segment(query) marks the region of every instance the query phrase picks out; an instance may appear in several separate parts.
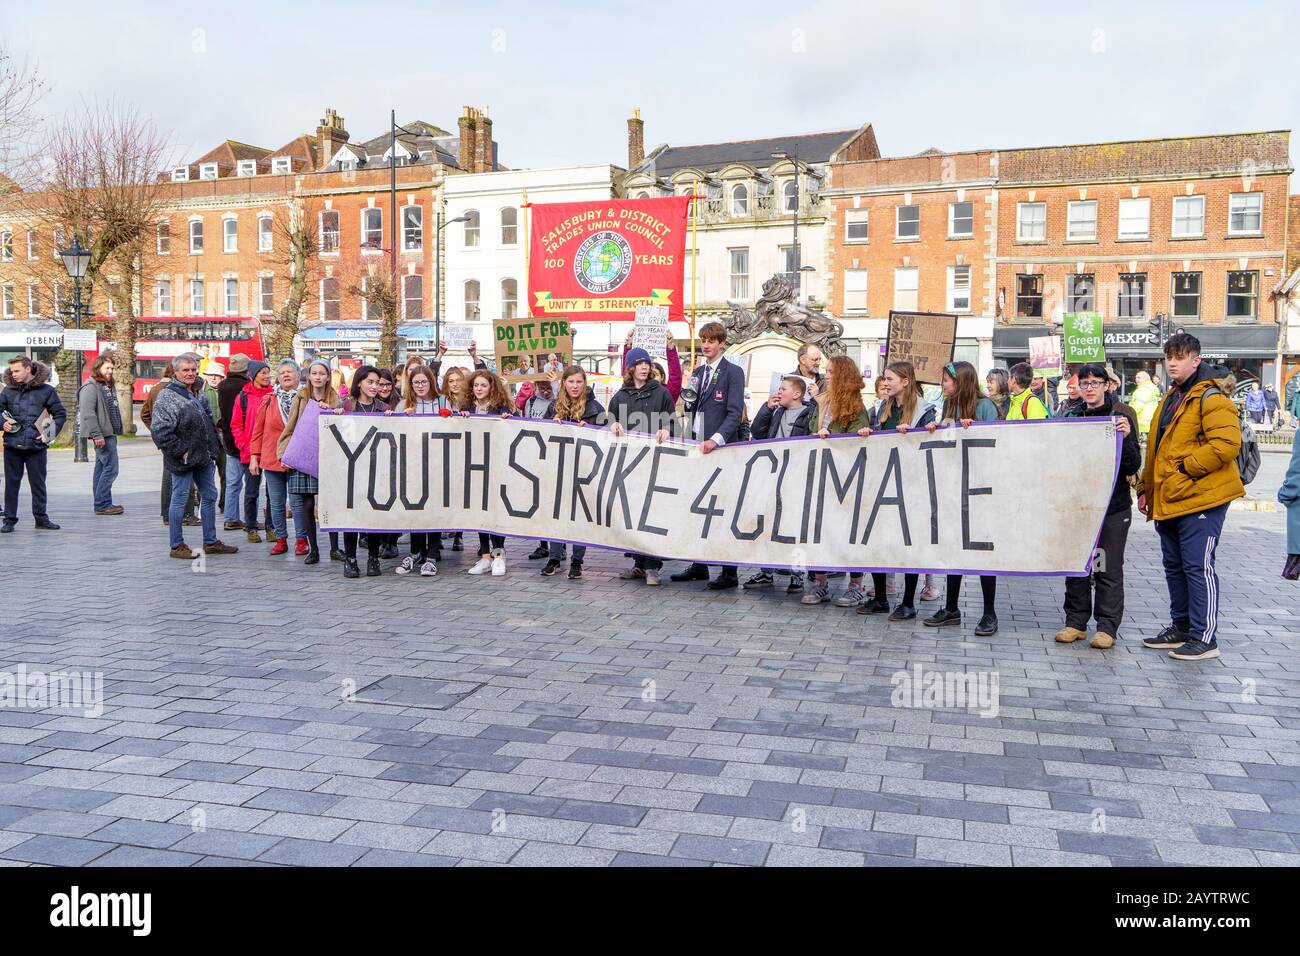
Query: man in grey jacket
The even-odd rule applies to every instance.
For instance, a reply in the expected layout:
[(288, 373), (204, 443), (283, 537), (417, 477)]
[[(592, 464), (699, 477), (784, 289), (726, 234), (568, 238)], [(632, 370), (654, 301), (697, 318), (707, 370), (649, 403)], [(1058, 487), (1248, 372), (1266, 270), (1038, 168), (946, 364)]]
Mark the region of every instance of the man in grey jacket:
[(98, 515), (121, 515), (125, 508), (112, 502), (112, 487), (119, 470), (117, 436), (124, 433), (123, 421), (115, 388), (114, 376), (115, 366), (112, 352), (104, 352), (92, 361), (90, 378), (81, 386), (78, 395), (78, 412), (83, 437), (93, 442), (97, 451), (92, 482), (94, 512)]
[(47, 413), (56, 436), (66, 422), (66, 413), (54, 387), (49, 384), (49, 368), (22, 355), (10, 359), (3, 377), (4, 389), (0, 391), (0, 419), (3, 431), (5, 489), (3, 519), (0, 523), (0, 533), (11, 533), (17, 522), (18, 496), (24, 470), (28, 480), (36, 529), (58, 530), (59, 526), (50, 520), (47, 511), (46, 477), (48, 440), (53, 440), (38, 424)]
[[(194, 390), (199, 368), (199, 357), (193, 353), (183, 353), (172, 360), (173, 376), (153, 404), (150, 428), (152, 439), (163, 455), (164, 466), (173, 476), (169, 515), (170, 557), (190, 560), (204, 553), (208, 555), (234, 553), (239, 549), (225, 544), (216, 538), (215, 515), (218, 491), (215, 479), (215, 457), (223, 452), (207, 398)], [(191, 486), (197, 484), (199, 491), (201, 520), (204, 544), (201, 552), (193, 552), (184, 541), (182, 517)]]

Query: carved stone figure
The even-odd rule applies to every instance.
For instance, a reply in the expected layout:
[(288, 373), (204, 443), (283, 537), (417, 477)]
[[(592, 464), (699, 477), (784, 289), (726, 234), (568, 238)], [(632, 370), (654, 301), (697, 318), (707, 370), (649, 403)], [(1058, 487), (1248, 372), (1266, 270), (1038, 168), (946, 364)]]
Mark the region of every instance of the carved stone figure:
[(842, 324), (824, 313), (810, 310), (796, 303), (792, 290), (782, 277), (774, 276), (763, 284), (762, 293), (753, 312), (731, 301), (732, 315), (723, 321), (728, 333), (727, 344), (732, 345), (744, 342), (766, 332), (785, 335), (804, 343), (817, 345), (828, 356), (845, 352), (841, 340), (844, 330)]

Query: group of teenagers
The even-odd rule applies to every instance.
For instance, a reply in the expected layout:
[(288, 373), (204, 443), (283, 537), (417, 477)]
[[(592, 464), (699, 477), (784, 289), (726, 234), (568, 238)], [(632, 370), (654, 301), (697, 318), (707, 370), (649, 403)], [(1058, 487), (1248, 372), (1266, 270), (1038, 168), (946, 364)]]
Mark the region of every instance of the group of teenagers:
[[(928, 401), (911, 362), (891, 362), (875, 380), (875, 400), (864, 400), (864, 374), (848, 355), (825, 358), (814, 344), (801, 347), (796, 366), (750, 422), (742, 367), (724, 357), (728, 333), (714, 321), (699, 331), (702, 359), (684, 383), (679, 355), (671, 346), (662, 365), (628, 339), (623, 356), (624, 381), (606, 409), (595, 397), (583, 369), (573, 364), (512, 391), (490, 362), (470, 349), (475, 368), (443, 367), (444, 345), (430, 361), (414, 356), (397, 372), (363, 364), (343, 390), (335, 386), (326, 361), (266, 363), (232, 358), (230, 376), (214, 384), (213, 417), (225, 455), (225, 530), (241, 530), (255, 543), (266, 529), (275, 555), (289, 552), (288, 514), (294, 522), (295, 553), (311, 565), (322, 561), (315, 516), (318, 480), (281, 460), (307, 403), (315, 402), (323, 413), (482, 415), (543, 419), (609, 428), (616, 435), (631, 433), (695, 440), (704, 455), (737, 441), (917, 430), (995, 421), (1030, 421), (1051, 415), (1031, 389), (1035, 374), (1027, 362), (991, 371), (982, 385), (973, 364), (956, 360), (943, 367), (938, 401)], [(1215, 382), (1214, 367), (1200, 364), (1198, 341), (1183, 333), (1165, 347), (1172, 386), (1158, 407), (1144, 467), (1136, 414), (1119, 400), (1114, 376), (1102, 365), (1084, 365), (1073, 372), (1078, 393), (1055, 412), (1063, 417), (1110, 417), (1122, 439), (1119, 467), (1097, 545), (1101, 555), (1089, 575), (1066, 578), (1062, 643), (1086, 639), (1090, 619), (1097, 623), (1089, 645), (1102, 650), (1115, 646), (1124, 612), (1123, 562), (1135, 490), (1140, 511), (1158, 523), (1174, 622), (1145, 645), (1177, 651), (1190, 643), (1186, 660), (1216, 656), (1217, 579), (1213, 577), (1214, 550), (1227, 502), (1242, 485), (1229, 479), (1241, 438), (1233, 445), (1227, 418), (1234, 406), (1224, 393), (1188, 392), (1187, 383)], [(903, 573), (901, 594), (888, 574), (868, 568), (841, 573), (791, 568), (786, 589), (807, 605), (827, 603), (900, 622), (917, 618), (916, 602), (940, 597), (930, 575)], [(465, 549), (462, 532), (410, 533), (409, 554), (400, 555), (398, 533), (329, 532), (329, 558), (342, 563), (344, 577), (379, 576), (382, 559), (398, 559), (395, 574), (435, 577), (445, 543), (455, 552)], [(505, 576), (505, 536), (481, 531), (471, 575)], [(705, 582), (712, 591), (742, 586), (736, 566), (723, 566), (712, 579), (707, 565), (693, 562), (668, 580)], [(945, 602), (922, 622), (931, 627), (960, 626), (961, 575), (946, 575)], [(985, 637), (998, 631), (996, 575), (980, 575), (982, 611), (974, 632)], [(629, 554), (633, 562), (618, 577), (659, 587), (665, 556)], [(185, 497), (173, 486), (169, 509), (173, 557), (194, 557), (182, 540)], [(556, 575), (567, 559), (564, 541), (541, 541), (527, 557), (543, 561), (541, 575)], [(180, 390), (201, 394), (196, 357), (183, 356), (174, 363)], [(775, 587), (778, 569), (760, 568), (742, 584), (751, 590)], [(586, 547), (574, 544), (568, 554), (568, 578), (581, 579)], [(218, 494), (210, 474), (207, 488), (195, 477), (202, 508)], [(264, 528), (257, 523), (263, 475), (270, 507)], [(156, 440), (171, 472), (169, 424)], [(847, 574), (847, 587), (832, 599), (830, 578)], [(204, 520), (205, 552), (216, 535)], [(1094, 478), (1109, 482), (1113, 475), (1100, 468)], [(364, 572), (357, 549), (365, 549)]]

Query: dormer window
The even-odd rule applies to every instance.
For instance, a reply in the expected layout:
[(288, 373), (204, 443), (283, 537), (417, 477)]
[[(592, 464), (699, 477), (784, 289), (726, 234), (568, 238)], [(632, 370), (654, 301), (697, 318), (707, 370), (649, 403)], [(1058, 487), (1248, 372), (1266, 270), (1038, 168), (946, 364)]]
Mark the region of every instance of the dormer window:
[(749, 198), (749, 193), (748, 188), (742, 184), (733, 187), (731, 194), (732, 215), (741, 216), (748, 214)]
[(257, 174), (257, 165), (256, 160), (240, 160), (237, 165), (237, 176), (252, 176)]
[(218, 163), (205, 163), (200, 165), (200, 180), (210, 180), (218, 178)]
[(342, 171), (351, 171), (355, 170), (357, 165), (354, 159), (340, 161), (338, 164), (338, 169)]
[(185, 182), (189, 181), (189, 166), (182, 166), (173, 168), (170, 179), (174, 182)]
[(282, 156), (280, 157), (274, 157), (271, 161), (271, 172), (274, 174), (286, 174), (292, 172), (292, 162), (291, 157)]

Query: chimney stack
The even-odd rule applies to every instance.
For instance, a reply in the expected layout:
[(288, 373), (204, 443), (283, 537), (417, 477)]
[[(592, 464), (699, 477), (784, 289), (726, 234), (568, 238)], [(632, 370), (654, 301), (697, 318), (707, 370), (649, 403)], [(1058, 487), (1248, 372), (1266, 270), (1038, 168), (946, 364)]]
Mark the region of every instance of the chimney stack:
[(478, 130), (474, 138), (474, 173), (490, 173), (495, 167), (493, 160), (493, 150), (491, 150), (491, 122), (486, 107), (478, 110)]
[(628, 171), (632, 170), (645, 159), (644, 147), (644, 123), (640, 116), (640, 108), (634, 108), (627, 122), (628, 128)]
[(344, 122), (334, 109), (326, 108), (325, 114), (317, 129), (317, 169), (323, 168), (332, 160), (336, 150), (349, 141), (349, 135), (344, 126)]
[(463, 113), (459, 120), (459, 165), (462, 171), (467, 173), (476, 171), (474, 167), (475, 163), (478, 111), (473, 107), (466, 105), (463, 109)]

